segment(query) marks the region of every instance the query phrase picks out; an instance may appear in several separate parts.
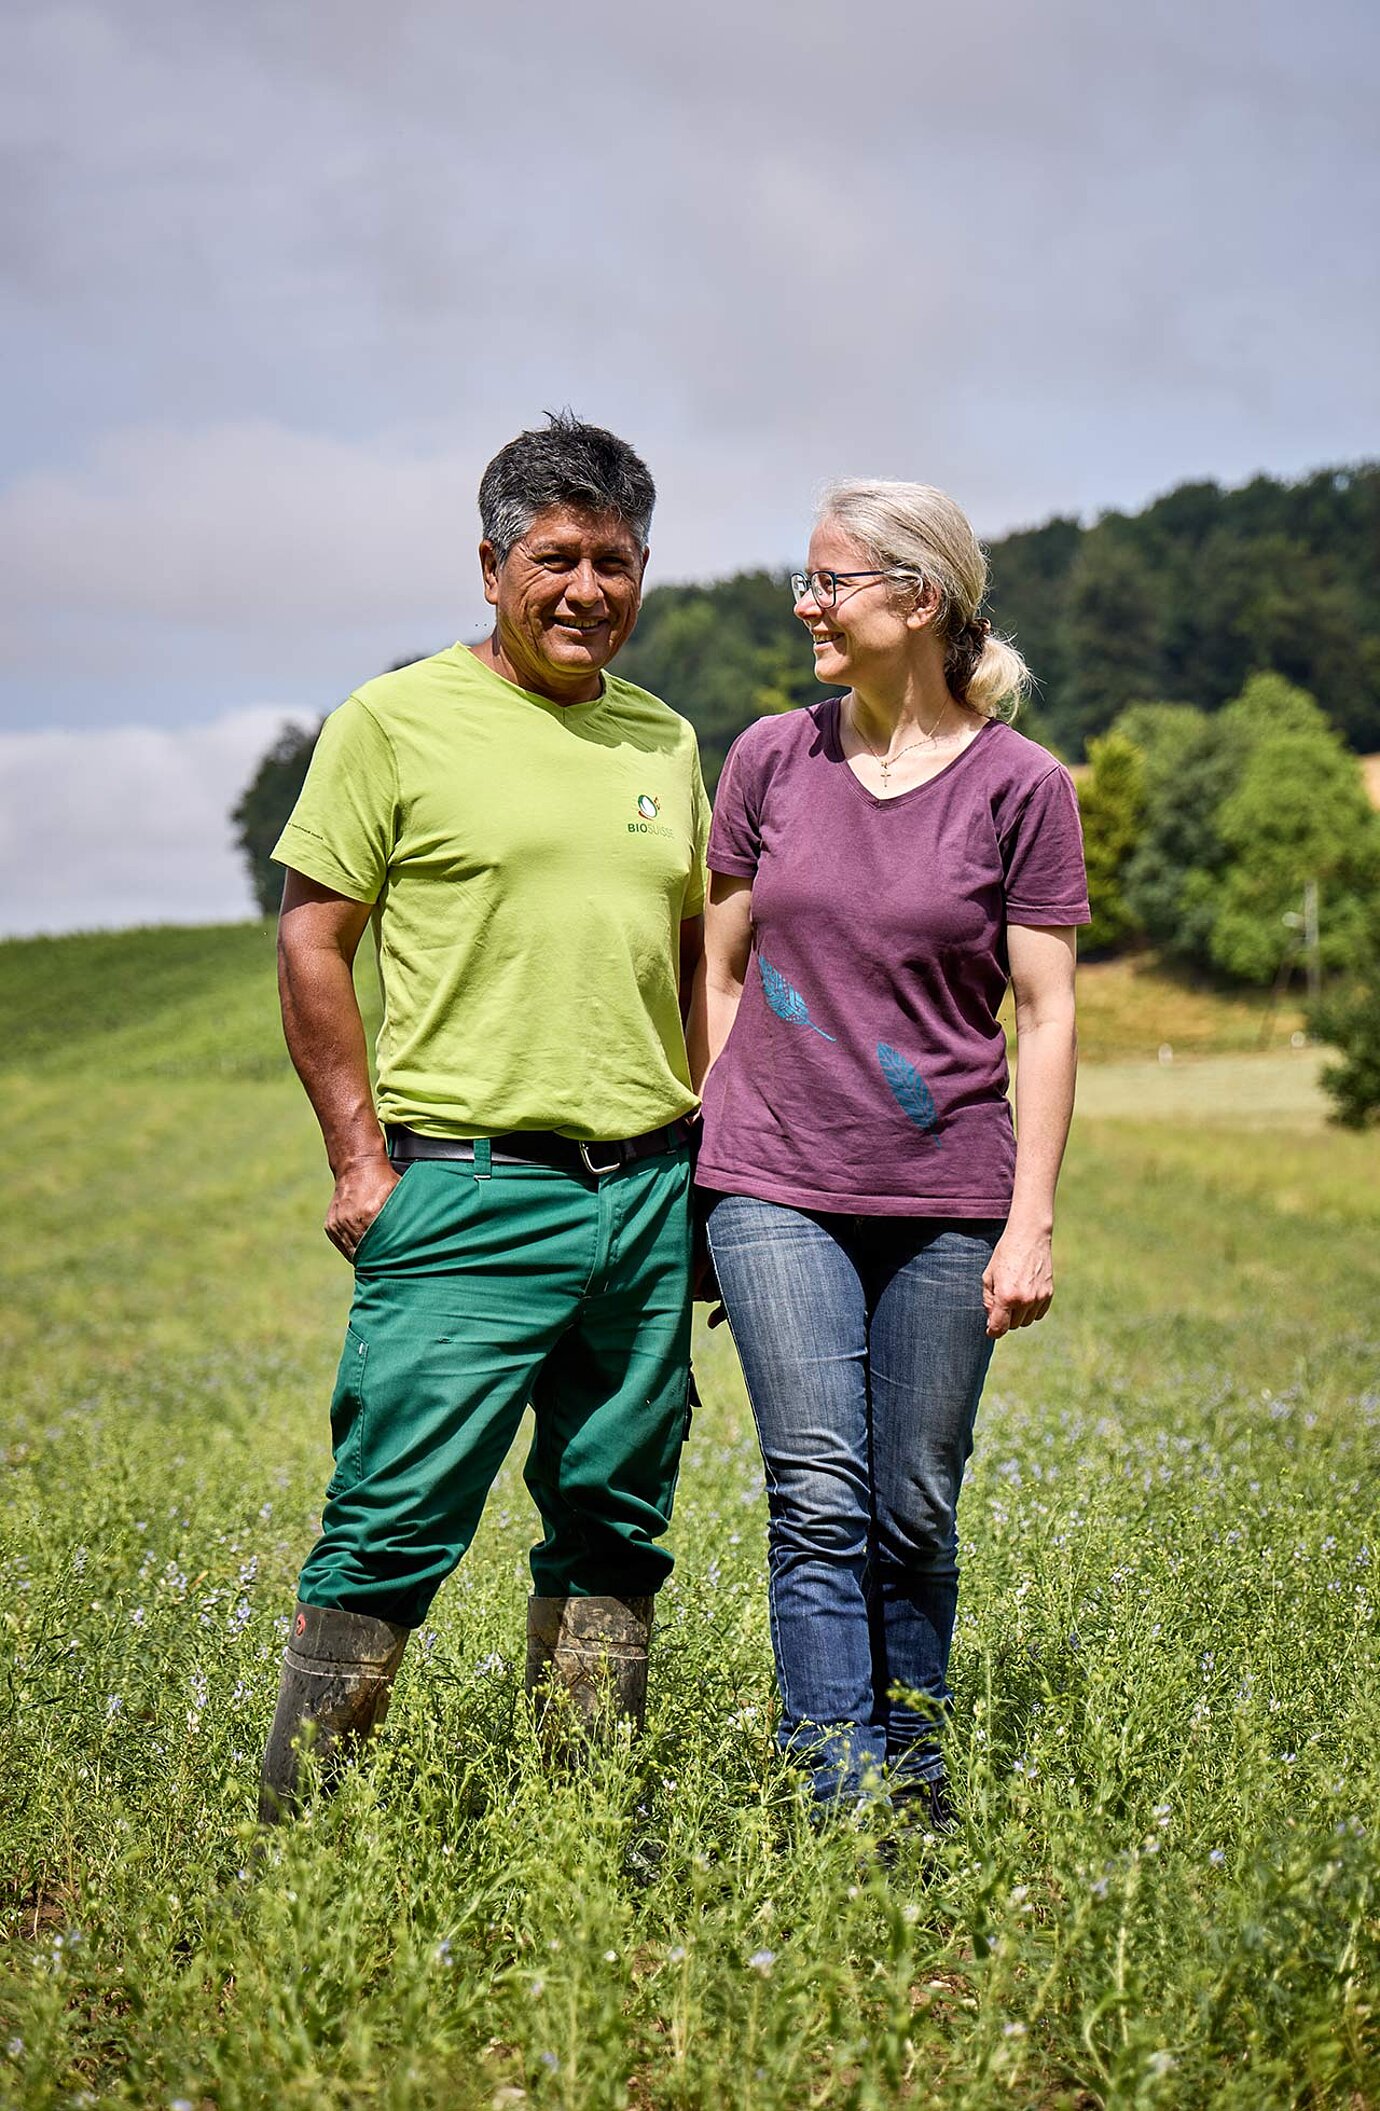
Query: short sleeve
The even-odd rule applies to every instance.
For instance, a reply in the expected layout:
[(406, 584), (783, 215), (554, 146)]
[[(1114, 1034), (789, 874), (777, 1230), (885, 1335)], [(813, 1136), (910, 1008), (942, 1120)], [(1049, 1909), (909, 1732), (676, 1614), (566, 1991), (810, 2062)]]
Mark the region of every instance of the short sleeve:
[(688, 920), (703, 913), (706, 895), (705, 860), (711, 817), (711, 808), (704, 786), (697, 747), (693, 751), (692, 770), (693, 864), (683, 900), (682, 917)]
[(761, 853), (760, 811), (760, 774), (745, 747), (745, 736), (740, 736), (728, 753), (714, 800), (713, 820), (708, 839), (707, 862), (711, 871), (748, 878), (755, 876)]
[(355, 901), (373, 903), (383, 889), (397, 831), (397, 775), (391, 743), (368, 707), (354, 695), (325, 719), (299, 799), (271, 855), (276, 861)]
[(1006, 922), (1024, 926), (1069, 927), (1089, 923), (1090, 915), (1079, 809), (1075, 787), (1066, 769), (1057, 764), (1038, 781), (1003, 838), (1001, 847), (1005, 884)]

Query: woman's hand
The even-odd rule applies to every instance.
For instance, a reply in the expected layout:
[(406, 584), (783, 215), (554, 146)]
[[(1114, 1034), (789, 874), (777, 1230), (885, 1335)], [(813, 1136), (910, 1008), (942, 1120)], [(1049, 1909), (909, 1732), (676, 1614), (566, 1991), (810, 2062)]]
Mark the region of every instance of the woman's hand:
[(1011, 1329), (1029, 1326), (1043, 1318), (1051, 1305), (1054, 1287), (1051, 1233), (1043, 1230), (1026, 1231), (1010, 1222), (994, 1250), (982, 1280), (988, 1337), (998, 1339)]

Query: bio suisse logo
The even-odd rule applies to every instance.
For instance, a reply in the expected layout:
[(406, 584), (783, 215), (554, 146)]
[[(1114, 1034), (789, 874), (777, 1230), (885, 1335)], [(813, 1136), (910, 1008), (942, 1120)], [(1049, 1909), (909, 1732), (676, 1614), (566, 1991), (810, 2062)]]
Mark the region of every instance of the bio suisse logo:
[(644, 792), (637, 797), (636, 808), (638, 819), (627, 822), (628, 833), (648, 834), (671, 838), (675, 832), (669, 827), (659, 822), (660, 803), (656, 797)]

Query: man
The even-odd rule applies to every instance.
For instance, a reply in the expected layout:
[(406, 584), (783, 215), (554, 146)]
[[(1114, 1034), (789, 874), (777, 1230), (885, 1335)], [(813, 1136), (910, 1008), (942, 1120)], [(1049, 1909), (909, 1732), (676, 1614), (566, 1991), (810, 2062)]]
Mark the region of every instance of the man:
[[(541, 1700), (560, 1688), (590, 1725), (604, 1706), (641, 1721), (653, 1596), (672, 1566), (663, 1546), (688, 1408), (688, 1115), (694, 1110), (679, 1005), (699, 952), (707, 807), (692, 729), (655, 698), (604, 673), (637, 620), (655, 486), (627, 443), (566, 413), (503, 447), (480, 483), (481, 563), (493, 634), (368, 683), (326, 720), (304, 789), (274, 853), (288, 868), (280, 926), (280, 987), (287, 1045), (318, 1117), (336, 1185), (324, 1229), (356, 1269), (355, 1295), (331, 1411), (335, 1462), (318, 1541), (304, 1567), (263, 1774), (261, 1817), (293, 1808), (304, 1732), (320, 1757), (356, 1742), (380, 1720), (407, 1638), (472, 1539), (483, 1504), (530, 1400), (537, 1428), (524, 1472), (544, 1529), (531, 1557), (527, 1688)], [(375, 1107), (350, 968), (372, 920), (384, 991)]]

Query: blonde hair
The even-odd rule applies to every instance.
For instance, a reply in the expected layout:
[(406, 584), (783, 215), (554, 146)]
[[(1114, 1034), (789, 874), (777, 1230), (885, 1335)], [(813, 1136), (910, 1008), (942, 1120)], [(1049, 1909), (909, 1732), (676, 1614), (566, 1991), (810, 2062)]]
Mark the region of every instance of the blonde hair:
[(817, 503), (816, 521), (831, 520), (865, 546), (879, 566), (938, 590), (938, 633), (946, 642), (945, 677), (954, 696), (985, 717), (1013, 718), (1033, 681), (1023, 657), (1009, 641), (996, 635), (978, 613), (987, 588), (988, 572), (985, 554), (965, 514), (952, 498), (933, 486), (892, 480), (839, 479), (824, 486)]

